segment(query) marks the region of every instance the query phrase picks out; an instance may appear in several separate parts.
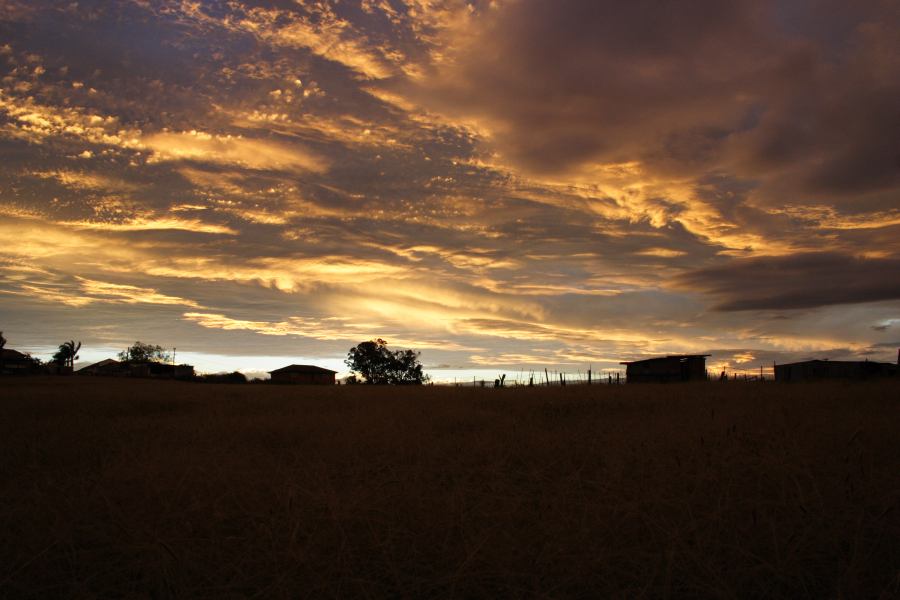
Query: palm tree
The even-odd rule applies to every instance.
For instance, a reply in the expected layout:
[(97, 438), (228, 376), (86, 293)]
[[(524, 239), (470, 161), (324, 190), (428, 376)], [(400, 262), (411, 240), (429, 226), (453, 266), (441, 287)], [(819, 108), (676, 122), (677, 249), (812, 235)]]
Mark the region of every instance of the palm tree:
[(73, 339), (64, 343), (59, 346), (59, 350), (53, 356), (54, 360), (61, 366), (72, 368), (74, 367), (74, 362), (79, 358), (77, 354), (82, 345), (80, 341), (76, 343)]

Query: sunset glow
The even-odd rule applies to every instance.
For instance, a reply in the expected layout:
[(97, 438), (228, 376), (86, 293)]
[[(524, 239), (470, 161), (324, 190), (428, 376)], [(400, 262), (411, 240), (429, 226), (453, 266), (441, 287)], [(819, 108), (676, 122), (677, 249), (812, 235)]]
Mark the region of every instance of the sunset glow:
[(374, 338), (421, 351), (426, 370), (437, 381), (497, 372), (617, 370), (620, 361), (671, 353), (710, 353), (710, 369), (752, 370), (806, 357), (895, 361), (900, 338), (900, 15), (895, 2), (759, 1), (676, 3), (512, 0), (170, 1), (75, 2), (4, 0), (0, 5), (0, 324), (10, 346), (46, 359), (63, 340), (81, 339), (83, 363), (110, 357), (137, 339), (173, 349), (205, 372), (240, 369), (253, 374), (304, 360), (339, 370), (350, 346)]

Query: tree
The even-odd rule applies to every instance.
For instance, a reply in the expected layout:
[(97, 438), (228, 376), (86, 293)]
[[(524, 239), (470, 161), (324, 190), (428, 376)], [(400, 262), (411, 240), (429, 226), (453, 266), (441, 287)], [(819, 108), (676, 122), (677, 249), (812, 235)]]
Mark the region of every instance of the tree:
[(171, 358), (170, 354), (166, 352), (162, 346), (147, 344), (137, 341), (133, 345), (118, 354), (120, 360), (126, 362), (168, 362)]
[(419, 360), (420, 353), (409, 350), (399, 351), (394, 353), (394, 369), (392, 374), (394, 379), (393, 383), (418, 385), (424, 383), (428, 377), (423, 374), (423, 367)]
[(79, 358), (77, 354), (82, 345), (80, 341), (76, 343), (73, 339), (60, 345), (58, 351), (53, 355), (53, 359), (59, 366), (66, 367), (74, 367), (74, 362)]
[(388, 349), (387, 344), (383, 339), (379, 339), (360, 343), (351, 349), (345, 362), (352, 371), (359, 374), (368, 384), (423, 384), (428, 378), (423, 372), (418, 353), (411, 350), (402, 350), (394, 352)]
[(0, 334), (0, 374), (3, 370), (3, 350), (6, 344), (7, 340), (3, 336), (1, 331)]

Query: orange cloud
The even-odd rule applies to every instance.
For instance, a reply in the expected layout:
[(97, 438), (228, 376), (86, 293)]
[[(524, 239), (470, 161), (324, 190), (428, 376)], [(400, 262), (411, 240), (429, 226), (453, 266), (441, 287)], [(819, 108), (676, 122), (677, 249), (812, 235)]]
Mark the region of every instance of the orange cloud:
[(195, 131), (186, 132), (168, 132), (153, 134), (142, 138), (143, 145), (154, 153), (151, 161), (191, 160), (193, 161), (237, 165), (253, 169), (296, 170), (319, 172), (327, 171), (327, 162), (323, 159), (295, 144), (289, 145), (267, 140), (250, 139), (239, 136), (217, 135)]

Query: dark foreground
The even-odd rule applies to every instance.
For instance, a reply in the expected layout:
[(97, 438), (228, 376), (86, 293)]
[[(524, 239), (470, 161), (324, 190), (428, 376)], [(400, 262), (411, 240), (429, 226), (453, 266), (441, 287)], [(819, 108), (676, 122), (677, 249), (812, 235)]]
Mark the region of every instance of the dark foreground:
[(0, 597), (266, 598), (395, 597), (723, 597), (900, 598), (900, 385), (896, 382), (822, 385), (734, 384), (509, 389), (228, 386), (92, 379), (0, 380)]

